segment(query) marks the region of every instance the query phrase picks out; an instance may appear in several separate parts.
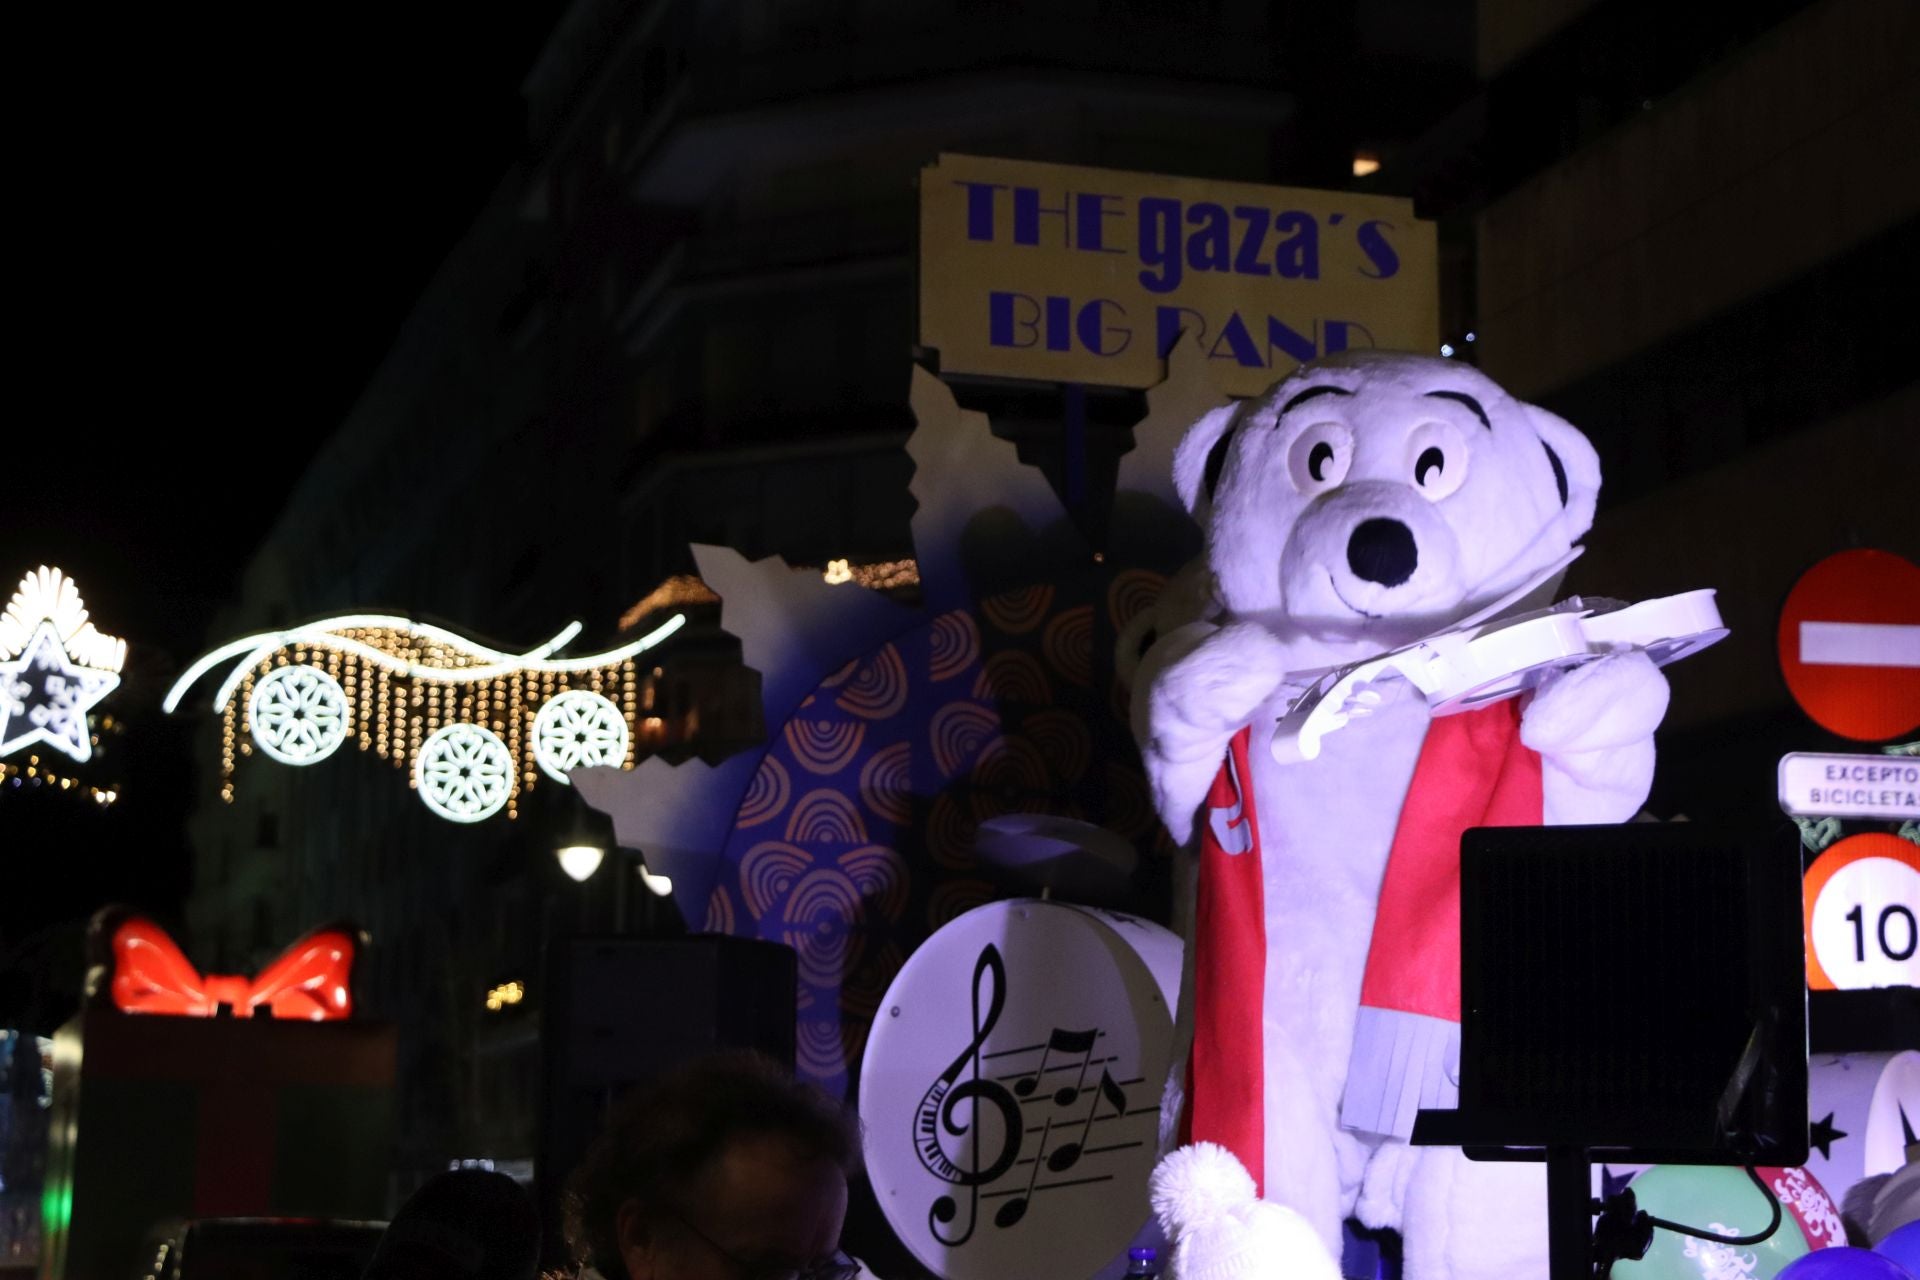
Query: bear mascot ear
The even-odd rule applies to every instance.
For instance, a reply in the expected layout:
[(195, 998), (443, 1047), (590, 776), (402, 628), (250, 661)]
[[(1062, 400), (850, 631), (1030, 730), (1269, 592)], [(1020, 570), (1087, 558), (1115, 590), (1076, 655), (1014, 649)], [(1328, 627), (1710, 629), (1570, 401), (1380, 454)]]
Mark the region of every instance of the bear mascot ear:
[(1232, 438), (1240, 403), (1232, 403), (1209, 411), (1187, 430), (1176, 446), (1173, 463), (1173, 477), (1176, 490), (1184, 507), (1196, 520), (1204, 524), (1204, 508), (1210, 505)]
[(1600, 483), (1600, 468), (1597, 453), (1583, 434), (1559, 416), (1532, 404), (1521, 404), (1529, 422), (1544, 448), (1553, 474), (1561, 509), (1557, 522), (1567, 546), (1572, 547), (1592, 526)]

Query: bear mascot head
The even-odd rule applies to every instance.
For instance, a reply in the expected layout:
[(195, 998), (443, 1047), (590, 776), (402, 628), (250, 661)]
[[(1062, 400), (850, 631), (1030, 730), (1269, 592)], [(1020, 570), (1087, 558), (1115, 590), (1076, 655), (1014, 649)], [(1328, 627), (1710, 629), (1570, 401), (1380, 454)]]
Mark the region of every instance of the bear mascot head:
[(1162, 820), (1189, 849), (1175, 911), (1190, 943), (1180, 1022), (1191, 1049), (1169, 1085), (1154, 1196), (1180, 1280), (1332, 1280), (1347, 1218), (1403, 1234), (1406, 1280), (1505, 1280), (1546, 1274), (1544, 1174), (1539, 1165), (1467, 1163), (1457, 1150), (1408, 1145), (1414, 1113), (1458, 1099), (1458, 839), (1466, 826), (1625, 821), (1639, 810), (1652, 779), (1653, 732), (1668, 704), (1665, 677), (1636, 649), (1538, 674), (1520, 694), (1443, 716), (1408, 679), (1383, 678), (1343, 691), (1342, 727), (1303, 760), (1274, 745), (1275, 727), (1326, 674), (1437, 634), (1547, 604), (1592, 522), (1600, 480), (1597, 454), (1575, 428), (1453, 360), (1364, 351), (1306, 364), (1262, 396), (1213, 411), (1190, 428), (1175, 451), (1174, 484), (1205, 534), (1205, 552), (1120, 639), (1132, 676), (1132, 717)]

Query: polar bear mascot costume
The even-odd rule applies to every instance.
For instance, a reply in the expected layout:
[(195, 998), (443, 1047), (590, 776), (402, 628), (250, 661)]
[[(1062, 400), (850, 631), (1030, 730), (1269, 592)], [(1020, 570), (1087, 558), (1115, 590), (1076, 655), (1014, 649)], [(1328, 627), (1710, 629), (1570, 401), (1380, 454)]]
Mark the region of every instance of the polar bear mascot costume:
[(1192, 1050), (1168, 1091), (1167, 1146), (1153, 1183), (1156, 1209), (1171, 1235), (1175, 1280), (1332, 1280), (1347, 1216), (1403, 1234), (1405, 1280), (1529, 1280), (1546, 1275), (1545, 1173), (1539, 1164), (1468, 1162), (1458, 1149), (1409, 1146), (1415, 1111), (1458, 1102), (1458, 837), (1468, 826), (1624, 822), (1647, 797), (1668, 684), (1643, 651), (1622, 651), (1557, 672), (1524, 693), (1465, 713), (1437, 717), (1407, 680), (1384, 680), (1354, 692), (1347, 726), (1324, 737), (1315, 758), (1281, 763), (1271, 746), (1275, 723), (1318, 675), (1469, 622), (1547, 603), (1592, 521), (1600, 477), (1595, 450), (1567, 421), (1514, 398), (1469, 365), (1410, 354), (1370, 352), (1332, 356), (1301, 368), (1262, 396), (1210, 412), (1186, 432), (1175, 453), (1175, 488), (1205, 533), (1205, 550), (1129, 633), (1134, 723), (1161, 816), (1176, 839), (1197, 849), (1178, 910), (1191, 942), (1180, 1017)]

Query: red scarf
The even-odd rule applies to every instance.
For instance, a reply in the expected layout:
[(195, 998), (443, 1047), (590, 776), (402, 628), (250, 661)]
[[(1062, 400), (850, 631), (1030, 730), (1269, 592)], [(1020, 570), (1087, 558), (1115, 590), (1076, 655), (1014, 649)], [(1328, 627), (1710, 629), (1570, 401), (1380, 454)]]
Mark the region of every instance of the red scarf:
[[(1348, 1127), (1403, 1136), (1418, 1105), (1445, 1105), (1443, 1073), (1450, 1071), (1448, 1027), (1456, 1043), (1460, 1004), (1459, 931), (1459, 843), (1469, 826), (1540, 825), (1543, 809), (1540, 756), (1519, 742), (1519, 700), (1510, 699), (1477, 711), (1433, 719), (1421, 748), (1387, 861), (1365, 973), (1343, 1121)], [(1188, 1068), (1186, 1139), (1219, 1142), (1237, 1155), (1259, 1185), (1264, 1178), (1263, 1025), (1266, 937), (1259, 826), (1251, 788), (1250, 727), (1236, 734), (1206, 803), (1195, 922), (1194, 1039)]]

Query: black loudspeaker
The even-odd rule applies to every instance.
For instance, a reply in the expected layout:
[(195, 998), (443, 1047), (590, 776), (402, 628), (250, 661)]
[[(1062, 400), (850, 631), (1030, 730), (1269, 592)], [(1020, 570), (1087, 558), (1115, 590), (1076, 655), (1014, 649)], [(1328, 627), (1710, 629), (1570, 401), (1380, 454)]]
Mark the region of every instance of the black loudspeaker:
[(1462, 838), (1462, 1018), (1460, 1113), (1514, 1128), (1546, 1146), (1561, 1142), (1637, 1162), (1795, 1166), (1806, 1159), (1808, 1067), (1798, 832), (1785, 823), (1760, 831), (1726, 831), (1704, 824), (1472, 829)]
[[(1762, 831), (1732, 831), (1702, 824), (1627, 823), (1621, 825), (1468, 829), (1461, 840), (1462, 1012), (1458, 1111), (1421, 1110), (1411, 1138), (1414, 1145), (1461, 1145), (1470, 1159), (1545, 1161), (1551, 1280), (1592, 1280), (1596, 1264), (1589, 1170), (1594, 1155), (1623, 1162), (1797, 1166), (1806, 1160), (1808, 1088), (1806, 1001), (1798, 832), (1784, 823)], [(1646, 1250), (1638, 1221), (1602, 1232), (1608, 1260)]]
[(549, 949), (542, 1018), (543, 1080), (540, 1134), (535, 1173), (549, 1266), (562, 1262), (561, 1192), (616, 1101), (628, 1089), (695, 1058), (722, 1049), (755, 1048), (791, 1069), (795, 1057), (796, 954), (782, 944), (719, 935), (577, 938), (556, 943)]

